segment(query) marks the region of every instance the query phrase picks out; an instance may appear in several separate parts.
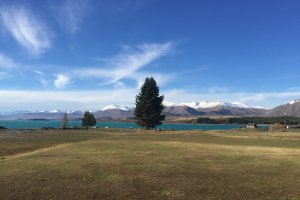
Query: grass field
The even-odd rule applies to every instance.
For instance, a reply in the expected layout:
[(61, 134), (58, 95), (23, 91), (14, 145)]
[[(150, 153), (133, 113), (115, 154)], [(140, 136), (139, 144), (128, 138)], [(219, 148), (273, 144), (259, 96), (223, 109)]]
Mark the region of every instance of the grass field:
[(179, 132), (159, 132), (137, 133), (131, 130), (109, 130), (95, 129), (91, 130), (49, 130), (40, 132), (34, 131), (23, 131), (6, 130), (0, 131), (0, 199), (128, 199), (271, 199), (300, 199), (300, 133), (294, 132), (275, 133), (265, 132)]

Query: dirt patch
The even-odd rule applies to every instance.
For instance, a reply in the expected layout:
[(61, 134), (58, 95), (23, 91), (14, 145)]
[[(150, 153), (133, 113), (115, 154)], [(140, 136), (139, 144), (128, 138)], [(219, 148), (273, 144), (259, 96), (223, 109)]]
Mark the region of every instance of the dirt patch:
[(74, 143), (68, 143), (66, 144), (61, 144), (49, 147), (43, 148), (28, 152), (20, 153), (12, 155), (5, 157), (6, 158), (2, 160), (6, 160), (20, 158), (33, 155), (38, 153), (42, 153), (58, 149), (66, 147), (71, 145)]

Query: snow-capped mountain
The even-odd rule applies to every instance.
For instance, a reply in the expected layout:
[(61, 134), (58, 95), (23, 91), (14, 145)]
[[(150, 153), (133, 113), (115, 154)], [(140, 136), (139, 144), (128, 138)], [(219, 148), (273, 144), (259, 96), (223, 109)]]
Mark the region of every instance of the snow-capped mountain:
[(278, 117), (281, 116), (300, 116), (300, 99), (296, 99), (291, 101), (290, 101), (282, 105), (281, 105), (269, 110), (262, 115), (266, 116)]
[(240, 108), (254, 108), (253, 106), (247, 105), (243, 103), (239, 102), (229, 102), (231, 103), (225, 102), (226, 103), (221, 102), (209, 101), (204, 101), (198, 102), (194, 101), (189, 103), (175, 103), (167, 101), (164, 101), (163, 104), (168, 107), (173, 106), (185, 106), (196, 109), (203, 109), (216, 107), (221, 106), (227, 107)]
[(110, 110), (117, 110), (128, 111), (133, 109), (133, 108), (125, 106), (111, 105), (109, 105), (101, 109), (101, 111)]
[(240, 116), (257, 116), (261, 114), (264, 110), (253, 106), (247, 105), (243, 103), (239, 102), (226, 102), (208, 101), (204, 101), (198, 102), (194, 101), (189, 103), (175, 103), (167, 101), (164, 102), (165, 107), (164, 111), (166, 115), (179, 116), (190, 116), (205, 115), (207, 116), (212, 115), (216, 116), (221, 115), (225, 115), (225, 116), (229, 115)]
[(168, 101), (163, 101), (163, 105), (167, 107), (178, 106), (178, 105), (179, 104), (175, 103)]
[(223, 106), (227, 107), (242, 108), (253, 108), (255, 107), (239, 102), (233, 102), (229, 103), (224, 103)]
[(210, 108), (218, 106), (220, 106), (223, 104), (220, 102), (206, 101), (198, 102), (194, 101), (190, 103), (180, 103), (179, 105), (187, 106), (195, 109), (206, 108)]
[(109, 118), (113, 119), (120, 118), (129, 118), (133, 117), (134, 114), (133, 113), (134, 108), (132, 107), (122, 106), (114, 105), (111, 105), (107, 106), (98, 111), (94, 112), (94, 116), (98, 119), (103, 118)]
[(295, 99), (293, 100), (288, 102), (287, 104), (294, 105), (292, 104), (299, 103), (300, 101), (300, 99)]

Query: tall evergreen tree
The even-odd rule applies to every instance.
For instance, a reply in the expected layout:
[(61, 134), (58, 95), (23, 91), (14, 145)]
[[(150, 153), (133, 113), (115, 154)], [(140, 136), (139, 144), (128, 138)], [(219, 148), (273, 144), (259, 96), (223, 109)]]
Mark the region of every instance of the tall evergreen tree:
[(91, 126), (95, 126), (96, 124), (96, 120), (92, 112), (91, 114), (89, 111), (85, 111), (84, 116), (82, 120), (82, 126), (90, 127)]
[(64, 116), (62, 120), (62, 123), (61, 128), (64, 129), (68, 127), (68, 123), (67, 112), (66, 113), (65, 111)]
[(159, 96), (159, 87), (158, 87), (156, 82), (153, 77), (149, 78), (147, 76), (144, 83), (141, 88), (141, 92), (136, 96), (136, 105), (134, 113), (137, 121), (135, 122), (140, 126), (147, 128), (145, 129), (155, 128), (156, 126), (161, 124), (161, 121), (165, 119), (165, 115), (162, 115), (162, 110), (163, 112), (164, 107), (162, 103), (164, 98), (164, 96)]

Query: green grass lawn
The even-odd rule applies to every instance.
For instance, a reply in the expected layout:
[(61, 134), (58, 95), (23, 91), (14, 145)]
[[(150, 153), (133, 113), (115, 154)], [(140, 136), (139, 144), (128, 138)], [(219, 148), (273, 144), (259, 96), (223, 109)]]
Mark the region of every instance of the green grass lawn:
[(159, 132), (137, 133), (133, 130), (117, 130), (94, 129), (90, 130), (49, 130), (40, 132), (32, 131), (27, 132), (8, 130), (0, 131), (0, 199), (134, 199), (283, 199), (300, 199), (300, 133), (294, 132), (275, 133), (265, 132), (197, 132)]

